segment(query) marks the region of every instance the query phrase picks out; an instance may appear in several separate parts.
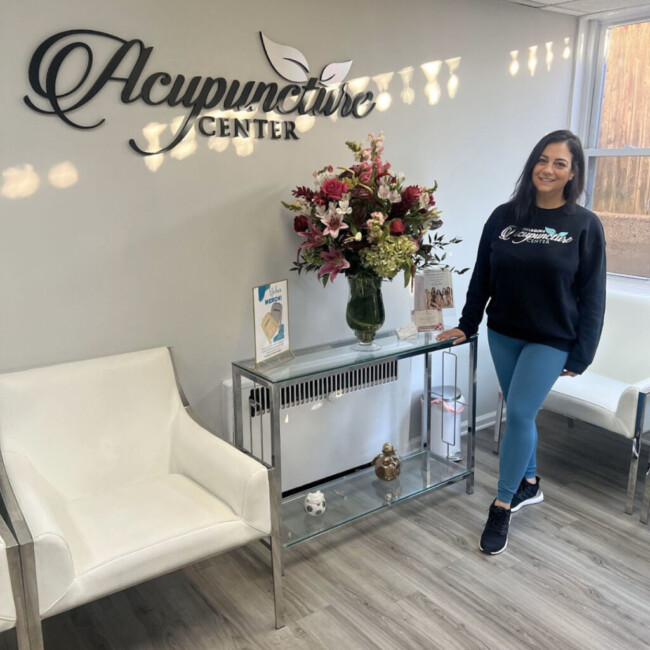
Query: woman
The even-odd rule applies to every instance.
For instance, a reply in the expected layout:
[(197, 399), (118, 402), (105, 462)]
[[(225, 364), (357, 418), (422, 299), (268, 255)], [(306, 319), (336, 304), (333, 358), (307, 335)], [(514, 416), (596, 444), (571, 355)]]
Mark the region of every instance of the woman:
[(455, 345), (477, 332), (486, 305), (489, 347), (507, 407), (506, 428), (501, 449), (497, 497), (490, 507), (487, 522), (480, 541), (480, 549), (487, 554), (497, 554), (506, 549), (511, 512), (544, 501), (539, 478), (536, 474), (537, 412), (558, 376), (574, 377), (582, 373), (593, 360), (601, 333), (605, 304), (605, 244), (602, 226), (596, 214), (576, 204), (585, 184), (585, 162), (580, 140), (568, 130), (549, 133), (539, 141), (529, 156), (510, 202), (496, 208), (484, 227), (466, 301), (458, 327), (441, 333), (437, 340), (455, 338)]

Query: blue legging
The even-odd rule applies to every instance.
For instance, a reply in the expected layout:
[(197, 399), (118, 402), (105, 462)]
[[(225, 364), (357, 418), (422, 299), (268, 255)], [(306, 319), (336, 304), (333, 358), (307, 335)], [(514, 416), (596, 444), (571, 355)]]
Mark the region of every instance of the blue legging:
[(536, 457), (537, 435), (535, 418), (545, 398), (564, 367), (569, 353), (541, 344), (528, 342), (503, 335), (488, 329), (488, 340), (499, 383), (507, 406), (505, 434), (501, 445), (497, 499), (509, 504), (523, 477), (536, 478)]

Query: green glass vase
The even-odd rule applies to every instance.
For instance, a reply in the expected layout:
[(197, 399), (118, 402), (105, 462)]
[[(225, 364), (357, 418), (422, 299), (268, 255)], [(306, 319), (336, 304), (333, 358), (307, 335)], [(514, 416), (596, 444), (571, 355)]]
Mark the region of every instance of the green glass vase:
[(354, 332), (360, 346), (373, 347), (373, 341), (377, 332), (383, 324), (385, 319), (385, 313), (381, 290), (382, 279), (377, 277), (349, 276), (348, 280), (350, 292), (346, 313), (346, 320), (348, 325)]

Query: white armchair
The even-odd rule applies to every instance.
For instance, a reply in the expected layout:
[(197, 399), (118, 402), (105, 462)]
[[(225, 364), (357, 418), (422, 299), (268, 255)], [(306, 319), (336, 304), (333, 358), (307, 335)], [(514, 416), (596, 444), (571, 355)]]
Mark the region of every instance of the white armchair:
[[(541, 407), (571, 419), (577, 419), (618, 434), (631, 441), (631, 457), (625, 510), (628, 514), (632, 513), (637, 480), (639, 454), (642, 435), (650, 430), (650, 409), (645, 409), (650, 389), (650, 343), (647, 336), (650, 331), (650, 296), (646, 295), (608, 291), (604, 326), (596, 357), (587, 371), (578, 377), (559, 377)], [(503, 399), (499, 392), (494, 452), (498, 453), (502, 433)]]
[(42, 647), (39, 620), (261, 538), (271, 538), (276, 627), (282, 627), (281, 575), (277, 512), (272, 512), (270, 490), (274, 489), (274, 471), (205, 430), (191, 418), (179, 395), (169, 349), (156, 349), (0, 375), (0, 442), (7, 478), (3, 497), (16, 500), (28, 532), (22, 543), (28, 556), (23, 564), (29, 612), (39, 621), (32, 634), (32, 647)]

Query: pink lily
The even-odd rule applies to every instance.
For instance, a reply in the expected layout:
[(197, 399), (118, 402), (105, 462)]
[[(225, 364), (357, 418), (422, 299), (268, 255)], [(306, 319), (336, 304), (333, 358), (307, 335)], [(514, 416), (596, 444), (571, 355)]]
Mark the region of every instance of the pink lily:
[(329, 217), (325, 218), (321, 218), (321, 221), (326, 227), (322, 234), (326, 235), (330, 235), (334, 238), (338, 237), (339, 231), (343, 229), (347, 229), (350, 227), (345, 223), (343, 221), (343, 215), (330, 212)]
[(334, 249), (330, 246), (328, 252), (323, 251), (321, 254), (321, 258), (325, 260), (325, 264), (320, 267), (318, 273), (318, 277), (320, 278), (324, 275), (329, 274), (329, 279), (332, 283), (334, 281), (339, 272), (350, 267), (350, 263), (345, 258), (341, 252)]
[(318, 248), (326, 244), (326, 240), (323, 233), (310, 222), (308, 223), (308, 231), (296, 233), (301, 237), (305, 237), (306, 241), (299, 246), (299, 250), (307, 248)]

